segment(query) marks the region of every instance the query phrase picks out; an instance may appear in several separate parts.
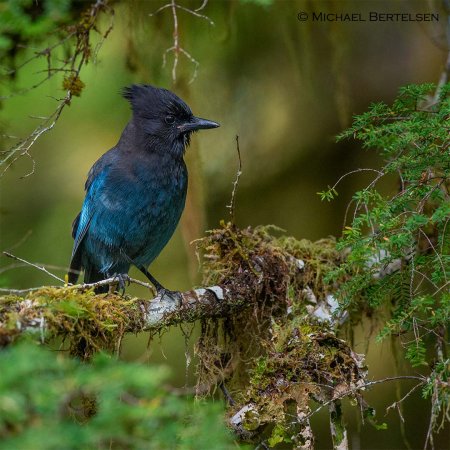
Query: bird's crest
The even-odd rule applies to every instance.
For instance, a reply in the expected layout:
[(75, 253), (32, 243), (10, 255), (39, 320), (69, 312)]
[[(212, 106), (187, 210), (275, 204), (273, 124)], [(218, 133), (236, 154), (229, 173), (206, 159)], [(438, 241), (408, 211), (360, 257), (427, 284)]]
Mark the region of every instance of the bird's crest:
[(130, 102), (133, 112), (139, 116), (146, 118), (151, 118), (160, 116), (161, 114), (170, 112), (177, 115), (183, 115), (190, 116), (192, 113), (188, 105), (181, 99), (173, 93), (163, 88), (159, 88), (149, 85), (139, 85), (135, 84), (122, 89), (122, 96)]

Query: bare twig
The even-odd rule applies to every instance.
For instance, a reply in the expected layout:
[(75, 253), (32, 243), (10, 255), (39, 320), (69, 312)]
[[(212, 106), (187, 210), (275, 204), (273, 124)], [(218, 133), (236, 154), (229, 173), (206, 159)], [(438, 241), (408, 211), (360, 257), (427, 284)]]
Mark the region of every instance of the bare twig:
[(47, 270), (44, 266), (41, 266), (27, 261), (8, 252), (4, 251), (3, 250), (3, 254), (8, 257), (15, 260), (25, 264), (26, 265), (31, 266), (45, 273), (51, 277), (63, 283), (65, 283), (65, 281), (56, 275)]
[(404, 419), (401, 412), (400, 408), (400, 404), (410, 396), (416, 390), (424, 384), (420, 383), (419, 383), (415, 385), (399, 400), (398, 400), (390, 405), (386, 408), (386, 414), (388, 414), (389, 410), (395, 408), (397, 409), (400, 418), (404, 423)]
[(23, 237), (18, 240), (20, 241), (18, 241), (5, 250), (6, 251), (11, 251), (19, 247), (24, 243), (25, 243), (32, 233), (32, 230), (28, 230)]
[(240, 136), (236, 135), (236, 148), (238, 156), (239, 166), (233, 186), (232, 195), (231, 194), (230, 204), (226, 206), (230, 211), (230, 214), (232, 223), (234, 223), (235, 219), (235, 198), (238, 185), (240, 177), (242, 173), (242, 165), (240, 149), (239, 144), (239, 137)]
[[(19, 262), (17, 263), (13, 263), (9, 265), (1, 267), (0, 270), (0, 274), (8, 271), (12, 270), (29, 266), (29, 264), (27, 263), (23, 263)], [(69, 270), (69, 267), (36, 262), (37, 265), (42, 266), (48, 269), (49, 270), (58, 270), (62, 271), (66, 274)]]
[(70, 91), (68, 91), (66, 97), (61, 102), (54, 113), (50, 117), (37, 127), (35, 129), (27, 138), (20, 142), (8, 152), (6, 156), (0, 161), (0, 165), (6, 165), (0, 174), (0, 177), (4, 175), (7, 170), (21, 157), (26, 156), (32, 160), (33, 164), (31, 171), (21, 177), (22, 178), (26, 178), (34, 173), (35, 163), (29, 152), (30, 149), (41, 135), (51, 130), (55, 125), (66, 105), (70, 103), (72, 96)]
[(176, 79), (176, 70), (178, 62), (179, 48), (180, 50), (179, 43), (178, 18), (177, 16), (175, 0), (172, 0), (171, 2), (172, 16), (173, 14), (174, 30), (173, 35), (174, 39), (174, 43), (173, 47), (174, 51), (174, 62), (172, 72), (172, 78), (175, 83)]
[[(112, 277), (92, 283), (83, 283), (75, 285), (66, 285), (66, 281), (49, 271), (46, 267), (61, 269), (67, 269), (56, 266), (52, 266), (29, 262), (22, 258), (16, 256), (7, 251), (3, 251), (4, 255), (21, 263), (20, 266), (29, 266), (42, 271), (53, 278), (63, 283), (68, 287), (79, 290), (94, 289), (98, 287), (113, 285), (117, 284), (117, 277)], [(0, 292), (18, 295), (22, 295), (39, 289), (43, 289), (45, 287), (38, 287), (36, 288), (32, 288), (20, 290), (14, 289), (0, 289)], [(131, 283), (139, 285), (154, 291), (153, 285), (139, 280), (128, 277), (127, 280)]]
[(210, 25), (215, 25), (213, 21), (207, 16), (202, 14), (198, 14), (200, 13), (196, 12), (200, 9), (192, 10), (187, 8), (180, 5), (177, 5), (178, 9), (180, 9), (189, 13), (195, 16), (203, 19), (210, 23)]
[[(38, 291), (43, 289), (43, 285), (38, 287), (28, 288), (24, 289), (2, 288), (0, 288), (0, 293), (6, 295), (10, 295), (21, 296), (34, 292)], [(50, 288), (52, 289), (57, 288), (61, 288), (61, 286), (48, 285), (50, 286), (45, 286), (45, 288)]]
[[(117, 281), (117, 277), (112, 277), (92, 283), (82, 283), (74, 285), (69, 284), (64, 286), (42, 286), (30, 288), (22, 289), (0, 288), (0, 293), (20, 296), (37, 291), (48, 288), (55, 289), (60, 289), (64, 288), (76, 290), (83, 290), (94, 289), (98, 287), (116, 285), (118, 280)], [(154, 287), (150, 284), (134, 278), (128, 277), (127, 280), (130, 284), (134, 284), (142, 286), (154, 291)], [(28, 263), (25, 265), (30, 265), (36, 267), (40, 270), (41, 268), (35, 265)], [(65, 283), (63, 279), (62, 281)]]
[[(75, 31), (68, 33), (65, 37), (61, 39), (55, 44), (39, 51), (35, 51), (33, 56), (29, 58), (14, 69), (7, 72), (5, 75), (10, 76), (14, 75), (21, 69), (31, 62), (42, 56), (46, 57), (51, 54), (52, 51), (61, 46), (70, 39), (76, 35)], [(26, 90), (22, 90), (6, 96), (0, 96), (0, 99), (3, 100), (8, 99), (17, 95), (20, 95), (30, 90), (28, 87)]]
[(194, 10), (197, 12), (204, 9), (206, 6), (208, 2), (208, 0), (203, 0), (203, 2), (201, 6), (198, 8)]
[(441, 266), (443, 275), (446, 282), (448, 281), (447, 278), (446, 274), (447, 272), (441, 257), (440, 253), (438, 252), (428, 236), (422, 229), (423, 228), (419, 228), (420, 233), (424, 236), (427, 241), (435, 254)]
[(331, 190), (335, 189), (342, 180), (348, 176), (355, 173), (364, 172), (366, 171), (375, 172), (379, 175), (384, 175), (384, 173), (378, 170), (370, 168), (360, 168), (353, 170), (346, 173), (339, 178), (331, 188)]
[(196, 79), (199, 65), (199, 63), (189, 52), (180, 45), (179, 24), (178, 20), (177, 9), (184, 11), (194, 16), (207, 21), (211, 25), (215, 25), (213, 21), (207, 16), (198, 12), (206, 7), (208, 0), (204, 0), (200, 7), (194, 10), (188, 8), (180, 5), (174, 0), (170, 0), (170, 2), (162, 6), (148, 16), (154, 16), (167, 9), (171, 9), (173, 20), (173, 45), (165, 50), (163, 54), (163, 67), (166, 67), (167, 58), (167, 54), (173, 52), (174, 58), (172, 69), (172, 79), (175, 84), (177, 77), (177, 68), (180, 54), (184, 55), (194, 66), (194, 71), (189, 83), (190, 84)]
[[(69, 287), (74, 289), (81, 290), (94, 289), (98, 287), (113, 285), (117, 284), (117, 277), (111, 277), (109, 278), (92, 283), (83, 283), (76, 285), (69, 285)], [(154, 292), (154, 286), (148, 283), (129, 277), (126, 280), (130, 283), (139, 285), (147, 288)]]
[[(20, 141), (16, 145), (1, 153), (3, 157), (0, 161), (0, 166), (4, 167), (0, 174), (1, 178), (11, 166), (22, 157), (29, 157), (32, 163), (32, 169), (21, 178), (27, 177), (33, 174), (35, 170), (35, 161), (30, 153), (30, 149), (42, 135), (53, 129), (62, 112), (71, 101), (74, 95), (79, 95), (81, 82), (79, 78), (81, 70), (90, 59), (95, 58), (100, 46), (112, 28), (112, 22), (93, 51), (90, 46), (90, 35), (92, 31), (98, 32), (97, 23), (101, 12), (108, 11), (113, 17), (113, 11), (108, 4), (108, 0), (96, 0), (83, 15), (80, 22), (72, 27), (66, 36), (53, 45), (42, 50), (36, 51), (34, 55), (9, 74), (15, 73), (32, 61), (41, 57), (47, 60), (48, 66), (46, 70), (47, 76), (33, 85), (11, 95), (1, 98), (6, 99), (16, 95), (22, 95), (46, 82), (56, 74), (61, 72), (69, 74), (66, 79), (78, 80), (78, 86), (69, 84), (65, 97), (57, 100), (58, 104), (54, 112), (47, 117), (41, 118), (42, 122), (26, 137)], [(54, 58), (52, 52), (71, 39), (75, 39), (73, 54), (62, 61), (63, 66), (56, 69), (51, 66), (51, 62)]]
[(385, 379), (371, 381), (361, 385), (356, 386), (352, 388), (342, 392), (337, 396), (323, 403), (309, 414), (305, 416), (305, 420), (309, 419), (312, 416), (319, 412), (323, 407), (327, 406), (338, 399), (342, 399), (359, 391), (368, 388), (372, 387), (372, 386), (390, 381), (403, 380), (415, 380), (420, 383), (417, 384), (421, 386), (427, 382), (427, 379), (425, 377), (409, 375), (403, 376), (386, 377)]

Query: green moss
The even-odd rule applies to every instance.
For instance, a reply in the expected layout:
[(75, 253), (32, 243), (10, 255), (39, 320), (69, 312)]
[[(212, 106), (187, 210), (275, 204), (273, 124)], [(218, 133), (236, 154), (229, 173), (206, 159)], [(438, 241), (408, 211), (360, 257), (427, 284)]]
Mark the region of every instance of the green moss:
[[(122, 336), (126, 330), (130, 330), (131, 325), (139, 322), (140, 313), (138, 300), (131, 298), (108, 294), (97, 295), (91, 290), (82, 291), (68, 287), (60, 288), (44, 287), (28, 294), (25, 298), (14, 296), (5, 296), (0, 298), (0, 345), (7, 345), (19, 337), (23, 328), (30, 326), (30, 332), (48, 340), (58, 338), (65, 342), (71, 354), (84, 358), (89, 358), (96, 352), (100, 350), (113, 352), (118, 350)], [(37, 320), (41, 325), (37, 328), (32, 326)]]
[(231, 224), (222, 223), (222, 227), (210, 232), (207, 237), (198, 242), (198, 250), (203, 253), (204, 285), (219, 284), (238, 292), (241, 283), (252, 287), (253, 297), (248, 308), (225, 319), (204, 321), (197, 350), (199, 357), (199, 383), (215, 385), (219, 381), (225, 381), (235, 396), (236, 404), (231, 408), (230, 415), (236, 414), (244, 405), (252, 404), (253, 408), (243, 416), (242, 428), (264, 434), (272, 446), (287, 440), (288, 436), (284, 430), (289, 428), (285, 405), (295, 402), (297, 411), (308, 413), (310, 399), (330, 400), (335, 392), (354, 388), (365, 374), (359, 360), (344, 341), (339, 340), (327, 324), (315, 321), (307, 311), (308, 296), (305, 291), (313, 292), (319, 301), (334, 291), (334, 287), (325, 281), (326, 274), (341, 264), (344, 256), (336, 250), (334, 239), (325, 239), (315, 242), (280, 236), (280, 230), (270, 226), (240, 230)]
[(73, 74), (68, 76), (63, 79), (63, 89), (67, 91), (71, 91), (72, 95), (80, 97), (81, 93), (85, 86), (85, 83), (80, 79), (78, 75)]
[(284, 442), (290, 442), (290, 440), (286, 433), (287, 430), (280, 424), (277, 424), (273, 429), (270, 437), (268, 440), (268, 444), (272, 447), (273, 447), (278, 444)]

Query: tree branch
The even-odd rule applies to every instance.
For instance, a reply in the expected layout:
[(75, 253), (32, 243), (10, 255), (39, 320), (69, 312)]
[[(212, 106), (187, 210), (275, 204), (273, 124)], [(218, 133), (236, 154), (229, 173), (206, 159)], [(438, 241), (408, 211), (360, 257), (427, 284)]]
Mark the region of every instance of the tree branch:
[[(101, 298), (103, 303), (111, 303), (111, 308), (118, 299), (124, 301), (128, 300), (128, 307), (130, 311), (125, 313), (134, 319), (128, 323), (125, 332), (148, 331), (157, 331), (172, 325), (183, 323), (190, 323), (203, 318), (224, 317), (235, 311), (247, 307), (251, 304), (248, 300), (253, 292), (247, 292), (245, 286), (238, 292), (234, 292), (225, 286), (212, 286), (205, 288), (199, 288), (171, 295), (166, 293), (149, 300), (145, 299), (131, 299), (109, 294), (102, 294), (93, 296), (92, 303)], [(42, 324), (35, 319), (43, 317), (43, 311), (47, 308), (53, 299), (57, 303), (59, 294), (65, 294), (69, 291), (80, 291), (117, 283), (114, 277), (95, 283), (61, 287), (42, 287), (23, 290), (9, 290), (1, 289), (0, 292), (6, 292), (12, 295), (22, 295), (31, 293), (35, 298), (37, 293), (43, 294), (51, 301), (43, 305), (40, 301), (27, 298), (9, 306), (15, 309), (18, 314), (16, 328), (20, 331), (30, 331), (34, 328), (38, 329), (42, 328)], [(0, 309), (0, 334), (2, 328), (6, 326), (2, 312)], [(135, 280), (131, 281), (150, 288), (149, 284)], [(140, 314), (136, 315), (132, 310), (134, 309), (138, 303)]]

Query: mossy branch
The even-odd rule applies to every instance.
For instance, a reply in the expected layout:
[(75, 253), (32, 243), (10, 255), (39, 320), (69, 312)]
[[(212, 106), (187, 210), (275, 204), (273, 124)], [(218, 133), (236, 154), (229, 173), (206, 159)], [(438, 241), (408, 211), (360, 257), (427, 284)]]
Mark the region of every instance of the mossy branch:
[[(7, 345), (23, 333), (37, 331), (42, 339), (49, 340), (59, 337), (72, 341), (71, 348), (76, 354), (79, 341), (84, 341), (84, 346), (92, 346), (89, 352), (82, 356), (90, 356), (94, 350), (111, 350), (111, 343), (120, 338), (123, 333), (147, 331), (155, 333), (173, 325), (201, 320), (227, 317), (239, 310), (253, 306), (255, 299), (255, 288), (263, 283), (264, 275), (251, 273), (247, 274), (256, 278), (253, 283), (247, 284), (230, 280), (220, 285), (194, 289), (174, 295), (159, 295), (152, 299), (132, 298), (111, 293), (95, 295), (94, 288), (106, 285), (113, 285), (118, 281), (112, 278), (95, 283), (61, 287), (49, 286), (21, 290), (1, 289), (5, 294), (0, 299), (0, 345)], [(313, 315), (318, 309), (322, 315), (326, 302), (311, 311)], [(133, 282), (150, 288), (151, 286), (138, 280), (129, 279)], [(298, 269), (304, 268), (304, 261), (297, 260)], [(265, 262), (261, 257), (259, 262), (263, 271)]]
[[(266, 228), (240, 230), (229, 224), (223, 224), (223, 228), (212, 232), (197, 245), (204, 253), (204, 282), (206, 287), (195, 289), (172, 296), (166, 295), (148, 299), (124, 297), (114, 294), (95, 295), (93, 289), (100, 286), (113, 284), (118, 281), (113, 278), (94, 283), (60, 287), (50, 286), (20, 290), (0, 289), (4, 296), (0, 298), (0, 345), (6, 345), (25, 332), (38, 330), (41, 338), (48, 340), (58, 337), (70, 342), (71, 351), (83, 357), (90, 357), (97, 349), (116, 351), (124, 333), (146, 331), (156, 333), (172, 325), (200, 320), (214, 320), (236, 316), (237, 312), (247, 309), (260, 308), (264, 304), (272, 303), (286, 312), (293, 307), (293, 303), (301, 302), (303, 312), (312, 319), (332, 325), (343, 319), (332, 315), (337, 305), (316, 274), (319, 269), (340, 257), (334, 249), (334, 242), (324, 240), (314, 243), (286, 238), (275, 239)], [(131, 282), (151, 288), (149, 284), (130, 278)], [(28, 263), (34, 267), (48, 274), (46, 269), (40, 265)], [(211, 254), (218, 251), (221, 256)]]
[[(85, 289), (83, 285), (59, 287), (44, 286), (31, 291), (20, 291), (0, 297), (0, 345), (5, 346), (24, 334), (37, 332), (39, 339), (47, 341), (59, 337), (70, 341), (70, 350), (79, 356), (89, 357), (97, 350), (115, 350), (118, 342), (124, 333), (129, 332), (135, 333), (143, 331), (158, 332), (172, 325), (208, 318), (223, 317), (246, 306), (245, 291), (237, 293), (220, 286), (202, 288), (180, 293), (176, 296), (160, 295), (150, 300), (112, 294), (102, 294), (96, 295), (92, 289)], [(82, 354), (78, 352), (80, 342), (84, 342)], [(115, 281), (111, 279), (103, 282), (107, 284)], [(17, 295), (26, 293), (24, 297)]]

